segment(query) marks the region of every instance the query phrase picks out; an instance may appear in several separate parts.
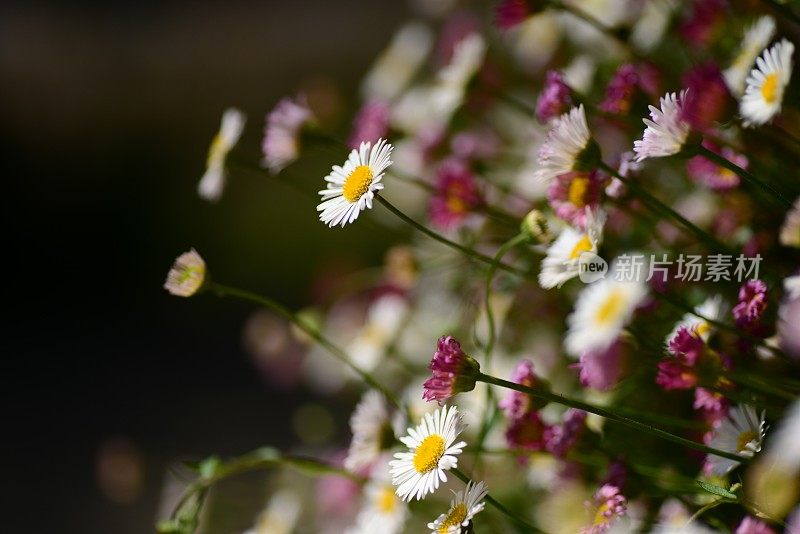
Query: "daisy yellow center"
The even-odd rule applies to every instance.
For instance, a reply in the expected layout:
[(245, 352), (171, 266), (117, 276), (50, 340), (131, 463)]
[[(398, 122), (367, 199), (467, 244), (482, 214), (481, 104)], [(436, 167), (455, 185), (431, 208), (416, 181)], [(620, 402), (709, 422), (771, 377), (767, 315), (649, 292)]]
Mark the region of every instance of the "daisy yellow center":
[(767, 76), (761, 88), (761, 92), (763, 97), (766, 102), (771, 104), (777, 99), (778, 85), (778, 73), (772, 73)]
[(758, 436), (755, 432), (751, 431), (746, 431), (741, 433), (738, 437), (737, 442), (737, 451), (740, 452), (747, 451), (747, 445), (752, 441), (756, 440)]
[(468, 212), (468, 206), (460, 197), (452, 196), (447, 198), (446, 204), (450, 212), (457, 214), (462, 214)]
[(586, 206), (586, 194), (588, 190), (589, 180), (587, 177), (575, 177), (570, 183), (568, 191), (568, 199), (570, 203), (579, 208)]
[(439, 461), (443, 455), (445, 450), (445, 441), (440, 435), (432, 434), (424, 439), (420, 445), (416, 449), (413, 461), (414, 468), (417, 472), (422, 474), (430, 472), (437, 467)]
[(606, 299), (598, 309), (596, 314), (595, 319), (598, 324), (603, 325), (613, 322), (622, 310), (624, 299), (620, 291), (613, 291)]
[(701, 322), (697, 324), (696, 329), (695, 329), (697, 334), (702, 337), (709, 333), (711, 327), (710, 326), (707, 321), (701, 321)]
[(597, 526), (601, 525), (607, 522), (608, 518), (604, 514), (608, 511), (609, 507), (608, 503), (606, 502), (599, 506), (595, 515), (594, 521), (594, 525)]
[(348, 202), (353, 203), (359, 200), (368, 190), (373, 180), (373, 174), (371, 168), (365, 165), (360, 165), (351, 172), (346, 179), (343, 185), (343, 196)]
[(575, 245), (572, 250), (570, 254), (569, 259), (573, 260), (578, 258), (582, 253), (586, 252), (591, 251), (592, 247), (591, 241), (588, 235), (584, 235)]
[(216, 161), (222, 159), (228, 151), (227, 143), (221, 133), (218, 133), (213, 139), (210, 146), (207, 159), (207, 167), (213, 167)]
[(379, 511), (386, 514), (391, 514), (396, 508), (397, 504), (397, 500), (395, 496), (394, 489), (392, 486), (388, 486), (381, 489), (376, 499), (376, 506)]
[(458, 503), (449, 511), (446, 517), (437, 530), (441, 534), (447, 533), (448, 529), (453, 526), (457, 526), (462, 524), (466, 518), (467, 514), (467, 509), (465, 503)]

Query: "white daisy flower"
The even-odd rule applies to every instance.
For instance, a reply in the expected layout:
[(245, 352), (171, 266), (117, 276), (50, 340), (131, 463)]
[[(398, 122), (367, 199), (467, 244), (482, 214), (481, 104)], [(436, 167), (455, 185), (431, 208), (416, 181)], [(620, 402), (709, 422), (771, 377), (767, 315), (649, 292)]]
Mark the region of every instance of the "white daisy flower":
[(800, 197), (795, 202), (793, 206), (787, 214), (781, 229), (779, 238), (782, 245), (791, 247), (800, 248)]
[(397, 97), (406, 87), (418, 70), (429, 53), (433, 45), (433, 32), (424, 24), (413, 22), (405, 25), (394, 35), (387, 49), (383, 51), (363, 81), (361, 89), (363, 97), (367, 100), (391, 101)]
[(447, 122), (452, 114), (463, 102), (466, 88), (469, 82), (483, 64), (486, 50), (486, 43), (483, 37), (477, 33), (473, 33), (464, 38), (455, 45), (452, 58), (448, 64), (437, 73), (437, 81), (432, 90), (430, 96), (436, 114), (441, 117), (441, 122)]
[(336, 165), (325, 179), (328, 183), (327, 189), (319, 191), (322, 201), (316, 208), (321, 212), (319, 218), (330, 227), (338, 225), (344, 226), (355, 221), (361, 211), (367, 208), (372, 208), (372, 201), (376, 192), (382, 190), (385, 184), (381, 183), (384, 171), (391, 165), (392, 145), (381, 139), (372, 147), (370, 142), (362, 142), (358, 150), (353, 149), (343, 167)]
[[(610, 276), (586, 286), (577, 298), (574, 311), (567, 319), (569, 329), (565, 338), (565, 348), (570, 355), (577, 357), (587, 350), (605, 350), (615, 341), (630, 320), (635, 309), (640, 305), (647, 295), (647, 287), (642, 281), (620, 281)], [(613, 265), (608, 272), (614, 273)]]
[[(761, 450), (765, 432), (764, 411), (759, 415), (752, 406), (742, 405), (732, 409), (716, 430), (709, 446), (720, 450), (739, 454), (749, 458)], [(721, 476), (727, 474), (740, 463), (734, 460), (713, 455), (709, 455), (707, 461), (713, 473)]]
[(720, 295), (707, 298), (704, 302), (694, 308), (694, 313), (686, 313), (675, 325), (672, 330), (667, 336), (664, 343), (668, 346), (670, 341), (678, 332), (682, 328), (694, 329), (703, 340), (706, 342), (714, 331), (714, 326), (701, 317), (715, 321), (723, 319), (723, 301)]
[(775, 34), (775, 20), (770, 16), (766, 15), (761, 17), (746, 30), (740, 50), (730, 67), (723, 72), (723, 76), (728, 87), (734, 96), (741, 97), (745, 90), (745, 82), (756, 59), (761, 52), (769, 43)]
[(580, 157), (589, 144), (590, 134), (583, 105), (578, 106), (554, 120), (547, 136), (538, 153), (538, 163), (540, 167), (534, 174), (537, 179), (548, 182), (560, 175), (575, 170)]
[(757, 68), (753, 69), (746, 81), (747, 86), (745, 93), (740, 102), (740, 112), (745, 127), (750, 127), (762, 125), (770, 121), (781, 109), (785, 87), (788, 85), (792, 72), (792, 56), (794, 52), (794, 44), (784, 39), (772, 47), (764, 51), (763, 55), (756, 59)]
[(236, 108), (229, 108), (223, 113), (220, 130), (212, 141), (207, 157), (206, 170), (198, 185), (198, 194), (207, 201), (216, 201), (220, 198), (224, 188), (226, 175), (225, 166), (227, 155), (237, 143), (243, 131), (246, 120), (246, 116)]
[(347, 534), (371, 534), (378, 532), (389, 534), (402, 533), (403, 527), (409, 516), (408, 505), (396, 495), (386, 466), (382, 465), (379, 474), (371, 479), (364, 488), (364, 503), (357, 517), (355, 526), (347, 530)]
[(439, 408), (433, 414), (427, 413), (420, 424), (415, 429), (407, 428), (408, 435), (399, 439), (409, 448), (409, 452), (399, 452), (394, 455), (395, 459), (390, 462), (393, 484), (397, 486), (397, 494), (404, 500), (410, 501), (413, 497), (419, 500), (438, 489), (440, 482), (447, 482), (445, 471), (457, 466), (457, 457), (467, 443), (463, 441), (455, 442), (456, 438), (464, 429), (462, 417), (455, 406)]
[(679, 96), (674, 93), (668, 93), (660, 99), (660, 109), (649, 105), (651, 119), (642, 119), (646, 127), (642, 139), (634, 142), (634, 151), (636, 155), (636, 161), (640, 162), (648, 158), (663, 157), (679, 153), (690, 132), (690, 125), (682, 118), (682, 107), (687, 93), (684, 89)]
[(588, 252), (596, 254), (599, 246), (602, 241), (603, 229), (606, 217), (604, 212), (600, 211), (595, 214), (587, 207), (587, 217), (586, 232), (568, 226), (563, 229), (556, 240), (551, 244), (543, 261), (538, 279), (541, 287), (548, 289), (559, 287), (572, 278), (578, 276), (580, 265), (579, 261), (582, 254)]
[(428, 524), (428, 528), (434, 533), (439, 534), (459, 534), (466, 529), (474, 516), (483, 510), (485, 506), (483, 500), (489, 491), (485, 482), (481, 481), (475, 484), (470, 481), (467, 485), (466, 489), (457, 493), (451, 502), (449, 510), (446, 514), (441, 514), (435, 521)]
[(357, 471), (366, 467), (375, 462), (384, 447), (389, 446), (394, 437), (389, 422), (389, 413), (382, 394), (375, 390), (369, 390), (362, 397), (355, 409), (350, 419), (351, 432), (353, 436), (344, 465), (349, 471)]
[(366, 322), (354, 339), (346, 348), (354, 364), (367, 371), (372, 371), (382, 360), (388, 347), (398, 334), (408, 316), (409, 308), (407, 300), (398, 294), (389, 293), (379, 298), (370, 304), (367, 314)]
[(206, 265), (202, 257), (192, 248), (190, 251), (182, 254), (176, 259), (168, 274), (164, 287), (168, 292), (175, 296), (188, 297), (194, 295), (202, 286), (205, 280), (206, 274)]

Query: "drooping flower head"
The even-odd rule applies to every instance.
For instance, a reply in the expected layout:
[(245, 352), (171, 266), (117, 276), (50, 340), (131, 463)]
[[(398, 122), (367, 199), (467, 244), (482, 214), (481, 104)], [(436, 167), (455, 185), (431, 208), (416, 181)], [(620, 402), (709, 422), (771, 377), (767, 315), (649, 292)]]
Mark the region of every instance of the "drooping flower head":
[(597, 169), (590, 172), (575, 171), (557, 176), (550, 184), (548, 191), (548, 200), (556, 215), (579, 229), (586, 230), (588, 221), (587, 213), (598, 211), (605, 180), (605, 178)]
[(471, 391), (475, 385), (475, 378), (480, 369), (478, 362), (464, 353), (459, 342), (451, 336), (442, 336), (437, 343), (437, 349), (428, 368), (432, 371), (432, 376), (423, 385), (424, 389), (423, 398), (427, 401), (435, 400), (440, 403), (461, 392)]
[(419, 500), (438, 489), (440, 482), (446, 482), (447, 478), (446, 471), (457, 466), (458, 461), (457, 457), (466, 445), (464, 441), (455, 442), (458, 435), (463, 431), (464, 427), (461, 416), (455, 406), (438, 408), (433, 414), (427, 413), (418, 427), (408, 429), (408, 435), (399, 439), (409, 448), (409, 452), (397, 452), (390, 464), (393, 478), (392, 483), (397, 487), (396, 492), (404, 501), (409, 501), (413, 498)]
[[(713, 448), (741, 455), (747, 458), (753, 457), (755, 453), (760, 452), (765, 434), (764, 413), (758, 414), (754, 407), (742, 405), (731, 409), (727, 417), (721, 422), (709, 444)], [(738, 461), (713, 455), (709, 455), (706, 460), (710, 471), (717, 475), (725, 475), (739, 464)]]
[(381, 393), (375, 390), (369, 390), (363, 396), (350, 418), (351, 431), (353, 436), (344, 465), (348, 470), (356, 472), (372, 465), (379, 456), (382, 450), (391, 444), (394, 439), (389, 419), (388, 407)]
[(344, 226), (355, 221), (362, 210), (372, 207), (372, 202), (376, 192), (381, 191), (385, 185), (381, 182), (385, 171), (391, 164), (392, 145), (381, 139), (374, 145), (368, 142), (362, 142), (358, 150), (352, 150), (344, 166), (334, 165), (331, 172), (326, 178), (327, 188), (319, 192), (322, 201), (316, 208), (320, 212), (319, 219), (330, 227), (338, 225)]
[(563, 114), (572, 102), (571, 91), (564, 81), (562, 72), (552, 70), (547, 72), (543, 89), (538, 98), (536, 104), (536, 116), (539, 121), (543, 123), (547, 123)]
[(733, 309), (733, 314), (737, 326), (742, 327), (751, 327), (757, 324), (763, 314), (768, 303), (767, 290), (766, 284), (760, 280), (749, 280), (740, 288), (738, 304)]
[(439, 516), (435, 521), (428, 524), (428, 528), (435, 534), (459, 534), (472, 531), (469, 527), (473, 517), (484, 509), (485, 505), (483, 500), (488, 493), (487, 485), (482, 480), (474, 484), (470, 480), (465, 490), (456, 493), (450, 504), (448, 512)]
[(637, 155), (637, 162), (645, 159), (669, 156), (680, 152), (690, 132), (690, 124), (684, 119), (683, 104), (686, 98), (686, 92), (682, 91), (679, 96), (674, 93), (669, 93), (660, 99), (660, 109), (649, 105), (651, 119), (642, 119), (646, 126), (642, 139), (634, 142), (634, 151)]
[(606, 89), (605, 99), (599, 104), (599, 110), (612, 114), (627, 114), (630, 110), (632, 100), (639, 82), (639, 76), (637, 68), (631, 64), (623, 64), (617, 70), (612, 77)]
[(775, 21), (771, 16), (765, 15), (756, 20), (745, 32), (739, 52), (728, 69), (723, 72), (724, 78), (732, 94), (739, 98), (745, 91), (745, 83), (748, 76), (756, 59), (773, 38), (776, 26)]
[(592, 170), (591, 162), (599, 154), (599, 148), (591, 139), (583, 104), (554, 120), (546, 139), (539, 150), (537, 161), (540, 167), (534, 174), (537, 179), (547, 182), (560, 175), (575, 170)]
[(263, 159), (261, 164), (273, 174), (277, 174), (284, 168), (297, 159), (300, 148), (300, 137), (303, 126), (310, 122), (313, 116), (304, 95), (299, 95), (295, 99), (287, 98), (280, 100), (273, 110), (268, 113), (266, 117), (262, 147)]
[(429, 208), (429, 215), (433, 224), (441, 229), (450, 230), (457, 228), (479, 207), (484, 204), (483, 196), (472, 173), (464, 162), (454, 159), (448, 159), (440, 165), (436, 177), (435, 192), (430, 201)]
[(386, 138), (389, 130), (390, 112), (390, 107), (385, 101), (375, 99), (365, 103), (358, 112), (354, 120), (353, 129), (348, 143), (351, 149), (355, 149), (359, 147), (362, 142), (368, 142), (375, 143), (382, 138)]
[[(689, 176), (695, 181), (715, 191), (725, 191), (739, 187), (740, 179), (738, 175), (726, 168), (721, 166), (702, 156), (698, 155), (688, 160), (686, 166)], [(749, 159), (743, 154), (738, 153), (729, 147), (719, 147), (710, 140), (704, 139), (702, 145), (706, 148), (718, 154), (745, 170), (749, 167)]]
[(168, 273), (164, 288), (170, 293), (175, 296), (188, 297), (193, 295), (198, 292), (205, 282), (206, 276), (206, 264), (200, 255), (193, 248), (190, 251), (182, 254), (176, 259), (172, 267)]
[(599, 489), (594, 496), (593, 500), (585, 503), (587, 509), (594, 513), (594, 518), (592, 524), (580, 530), (580, 534), (602, 534), (608, 531), (619, 518), (625, 515), (627, 508), (627, 499), (620, 493), (620, 489), (607, 483)]
[(768, 122), (781, 110), (784, 92), (790, 80), (793, 68), (792, 57), (794, 50), (794, 45), (784, 38), (756, 59), (757, 68), (752, 70), (746, 81), (746, 89), (740, 103), (740, 112), (745, 127), (759, 126)]
[(234, 148), (242, 134), (247, 117), (239, 110), (235, 108), (228, 108), (223, 114), (220, 129), (214, 138), (209, 148), (205, 172), (198, 185), (198, 193), (201, 198), (210, 201), (217, 201), (221, 196), (225, 185), (226, 173), (225, 166), (228, 153)]

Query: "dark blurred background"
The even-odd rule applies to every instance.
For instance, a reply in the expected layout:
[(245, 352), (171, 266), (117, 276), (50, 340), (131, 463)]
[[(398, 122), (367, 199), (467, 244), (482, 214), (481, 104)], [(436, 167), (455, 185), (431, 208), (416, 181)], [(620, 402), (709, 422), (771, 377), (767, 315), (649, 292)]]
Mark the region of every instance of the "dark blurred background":
[[(168, 296), (161, 286), (175, 255), (196, 246), (218, 279), (269, 294), (296, 308), (313, 300), (309, 289), (323, 264), (376, 264), (390, 241), (371, 224), (357, 225), (344, 232), (330, 231), (317, 221), (313, 195), (331, 160), (295, 164), (283, 177), (313, 194), (307, 197), (277, 181), (253, 175), (232, 176), (220, 204), (208, 204), (195, 195), (208, 147), (224, 108), (233, 105), (248, 113), (248, 124), (240, 145), (242, 156), (257, 163), (264, 115), (280, 97), (301, 90), (324, 96), (326, 121), (345, 131), (361, 76), (410, 12), (406, 3), (362, 0), (283, 2), (253, 0), (220, 2), (69, 2), (5, 1), (0, 8), (0, 109), (4, 180), (12, 188), (3, 205), (4, 230), (10, 245), (5, 255), (13, 271), (4, 278), (12, 297), (6, 301), (4, 439), (7, 444), (3, 486), (7, 493), (2, 532), (140, 533), (152, 531), (167, 466), (178, 458), (241, 453), (263, 444), (285, 445), (295, 439), (287, 416), (308, 394), (276, 390), (264, 382), (242, 349), (242, 326), (252, 307), (207, 296), (186, 300)], [(140, 469), (144, 477), (126, 493), (98, 475)]]

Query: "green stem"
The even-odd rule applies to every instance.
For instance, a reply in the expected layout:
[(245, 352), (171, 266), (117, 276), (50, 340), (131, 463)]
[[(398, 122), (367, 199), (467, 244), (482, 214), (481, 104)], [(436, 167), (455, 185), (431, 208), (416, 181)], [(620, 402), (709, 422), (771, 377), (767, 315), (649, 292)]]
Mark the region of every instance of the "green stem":
[(715, 152), (701, 145), (697, 147), (698, 154), (720, 166), (723, 167), (736, 174), (751, 185), (756, 187), (772, 196), (787, 208), (792, 209), (792, 203), (788, 200), (778, 191), (769, 184)]
[[(501, 245), (494, 257), (494, 262), (487, 271), (484, 289), (484, 297), (488, 330), (486, 343), (484, 349), (484, 365), (487, 370), (490, 370), (491, 358), (496, 340), (495, 325), (494, 316), (490, 302), (491, 290), (491, 285), (497, 270), (497, 266), (505, 255), (515, 247), (526, 242), (528, 237), (525, 234), (521, 233)], [(488, 434), (494, 419), (494, 397), (492, 387), (487, 385), (487, 413), (483, 420), (478, 440), (478, 447), (482, 447), (485, 439)]]
[(613, 168), (604, 162), (600, 161), (598, 165), (603, 170), (621, 181), (648, 206), (655, 211), (659, 211), (663, 214), (673, 219), (683, 227), (683, 229), (715, 248), (730, 253), (732, 253), (727, 246), (722, 243), (715, 237), (701, 229), (650, 193), (643, 187), (635, 181), (622, 176)]
[(372, 387), (382, 392), (387, 399), (396, 407), (402, 410), (402, 406), (393, 393), (380, 383), (369, 373), (352, 362), (346, 352), (325, 337), (317, 328), (284, 306), (269, 298), (252, 292), (224, 285), (214, 282), (210, 282), (207, 288), (220, 297), (232, 296), (258, 304), (270, 309), (291, 322), (335, 357), (359, 375), (367, 383)]
[[(543, 533), (543, 531), (535, 527), (525, 520), (512, 512), (489, 494), (487, 494), (485, 498), (486, 502), (505, 515), (525, 532), (534, 533)], [(457, 468), (452, 468), (451, 470), (456, 477), (466, 484), (472, 479)]]
[(382, 204), (391, 212), (406, 223), (433, 239), (464, 254), (469, 257), (480, 261), (489, 265), (494, 265), (498, 268), (521, 277), (526, 278), (528, 274), (524, 271), (503, 263), (496, 262), (490, 257), (480, 253), (470, 248), (450, 240), (415, 221), (393, 205), (382, 196), (376, 195), (376, 199)]
[(589, 412), (630, 427), (643, 432), (681, 445), (698, 451), (730, 459), (739, 462), (747, 462), (749, 458), (725, 451), (720, 450), (692, 441), (618, 414), (609, 410), (554, 393), (537, 389), (481, 373), (476, 378), (476, 380), (528, 394), (533, 397)]

